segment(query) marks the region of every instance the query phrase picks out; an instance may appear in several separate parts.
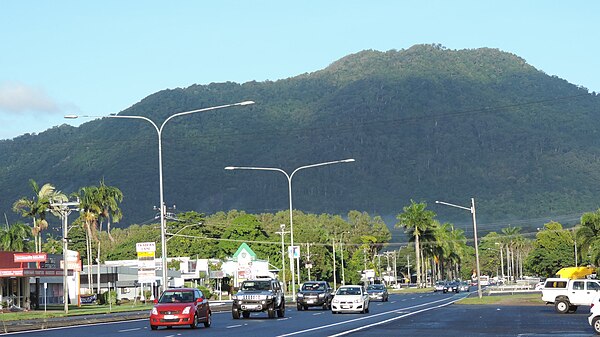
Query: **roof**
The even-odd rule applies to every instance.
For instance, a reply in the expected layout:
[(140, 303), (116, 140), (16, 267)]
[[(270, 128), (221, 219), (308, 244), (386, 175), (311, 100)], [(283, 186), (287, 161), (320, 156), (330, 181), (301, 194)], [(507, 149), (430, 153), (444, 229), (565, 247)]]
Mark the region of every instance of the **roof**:
[(252, 258), (252, 260), (256, 259), (257, 255), (256, 254), (246, 243), (242, 243), (234, 254), (233, 257), (234, 260), (237, 260), (239, 254), (244, 251), (244, 250), (248, 252)]

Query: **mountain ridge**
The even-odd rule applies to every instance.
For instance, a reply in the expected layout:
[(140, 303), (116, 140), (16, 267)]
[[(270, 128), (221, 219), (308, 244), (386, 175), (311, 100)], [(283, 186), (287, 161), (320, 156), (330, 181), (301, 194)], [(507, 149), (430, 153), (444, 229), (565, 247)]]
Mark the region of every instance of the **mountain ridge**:
[[(468, 222), (468, 215), (434, 205), (434, 199), (469, 202), (472, 196), (478, 199), (478, 213), (484, 223), (566, 214), (595, 208), (600, 204), (595, 192), (600, 176), (597, 110), (600, 105), (598, 96), (555, 76), (546, 75), (516, 55), (489, 48), (450, 50), (438, 45), (417, 45), (405, 50), (363, 51), (341, 58), (323, 69), (276, 81), (236, 83), (229, 82), (162, 90), (145, 98), (119, 114), (147, 116), (160, 125), (171, 113), (247, 100), (258, 102), (253, 106), (192, 115), (169, 122), (163, 133), (165, 200), (183, 209), (210, 213), (234, 208), (255, 212), (274, 212), (287, 208), (287, 187), (283, 175), (264, 172), (225, 172), (223, 168), (228, 165), (274, 167), (290, 171), (302, 165), (354, 157), (356, 162), (300, 172), (294, 182), (294, 208), (316, 213), (345, 214), (351, 208), (390, 218), (412, 199), (425, 202), (443, 218)], [(8, 214), (15, 199), (29, 194), (27, 182), (30, 177), (41, 183), (50, 182), (65, 193), (102, 180), (124, 191), (124, 224), (151, 221), (158, 194), (156, 134), (147, 122), (103, 119), (88, 122), (76, 128), (62, 124), (37, 135), (27, 135), (0, 142), (0, 185), (5, 193), (0, 208)]]

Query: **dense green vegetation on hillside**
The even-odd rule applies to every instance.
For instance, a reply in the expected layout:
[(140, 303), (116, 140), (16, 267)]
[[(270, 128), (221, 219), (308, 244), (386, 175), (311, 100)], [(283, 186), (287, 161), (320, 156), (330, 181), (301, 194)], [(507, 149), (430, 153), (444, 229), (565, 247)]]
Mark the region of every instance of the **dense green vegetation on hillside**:
[[(468, 204), (471, 197), (477, 198), (480, 231), (496, 231), (514, 221), (538, 218), (549, 219), (567, 214), (578, 214), (599, 208), (600, 200), (597, 193), (600, 182), (599, 96), (562, 79), (544, 74), (515, 55), (493, 49), (449, 50), (437, 45), (418, 45), (406, 50), (362, 51), (339, 60), (322, 70), (275, 82), (216, 83), (156, 92), (121, 113), (147, 116), (159, 124), (174, 112), (250, 100), (257, 104), (186, 116), (171, 120), (163, 132), (165, 202), (182, 210), (211, 214), (236, 208), (253, 214), (274, 213), (288, 208), (287, 182), (283, 174), (272, 172), (222, 170), (228, 165), (278, 167), (290, 172), (302, 165), (354, 157), (357, 162), (299, 171), (293, 181), (294, 208), (312, 213), (347, 214), (350, 209), (391, 218), (413, 199), (428, 202), (442, 220), (469, 223), (470, 217), (459, 210), (434, 206), (434, 200)], [(124, 192), (122, 226), (153, 222), (158, 199), (158, 166), (156, 133), (149, 123), (136, 120), (104, 119), (91, 121), (76, 128), (64, 125), (36, 135), (28, 135), (0, 142), (0, 208), (12, 220), (19, 216), (11, 211), (12, 203), (28, 193), (28, 179), (51, 184), (66, 194), (102, 179)]]

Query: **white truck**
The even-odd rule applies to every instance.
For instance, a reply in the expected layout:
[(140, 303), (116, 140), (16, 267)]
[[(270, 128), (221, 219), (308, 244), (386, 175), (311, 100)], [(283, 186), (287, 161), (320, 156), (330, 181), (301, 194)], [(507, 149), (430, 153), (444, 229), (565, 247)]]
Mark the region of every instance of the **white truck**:
[(594, 298), (599, 294), (600, 286), (600, 280), (590, 279), (577, 279), (573, 280), (564, 278), (548, 278), (545, 282), (542, 292), (542, 300), (548, 304), (554, 304), (555, 310), (559, 313), (574, 313), (580, 305), (590, 306)]

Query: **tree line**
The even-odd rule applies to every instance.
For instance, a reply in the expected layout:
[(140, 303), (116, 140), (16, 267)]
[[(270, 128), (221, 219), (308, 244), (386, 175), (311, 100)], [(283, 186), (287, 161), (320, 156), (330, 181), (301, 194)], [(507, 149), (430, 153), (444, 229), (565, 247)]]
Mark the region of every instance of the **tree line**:
[[(361, 272), (372, 269), (377, 277), (391, 276), (390, 269), (394, 269), (400, 278), (423, 284), (441, 279), (469, 279), (474, 274), (475, 266), (473, 241), (451, 223), (441, 223), (425, 203), (412, 201), (397, 216), (396, 228), (404, 229), (408, 240), (400, 244), (391, 242), (391, 233), (381, 217), (354, 210), (344, 215), (314, 214), (293, 210), (295, 244), (301, 247), (301, 280), (320, 279), (354, 284), (361, 281)], [(18, 222), (0, 229), (0, 246), (6, 251), (62, 253), (62, 238), (58, 232), (48, 232), (48, 214), (58, 216), (52, 205), (74, 198), (80, 200), (79, 215), (69, 226), (69, 248), (78, 251), (86, 265), (112, 260), (136, 259), (136, 243), (155, 241), (160, 252), (160, 223), (137, 224), (124, 228), (111, 229), (111, 225), (123, 218), (120, 206), (124, 194), (116, 187), (106, 185), (102, 179), (97, 186), (85, 186), (68, 197), (50, 184), (39, 185), (33, 180), (29, 180), (32, 196), (19, 198), (13, 205), (13, 210), (32, 222), (26, 223)], [(515, 281), (525, 275), (550, 276), (563, 267), (578, 265), (596, 265), (600, 258), (600, 210), (583, 214), (580, 224), (567, 230), (558, 222), (549, 222), (537, 231), (534, 239), (525, 237), (520, 227), (508, 226), (499, 233), (491, 232), (480, 239), (481, 274), (494, 275)], [(237, 209), (208, 215), (194, 211), (175, 214), (167, 219), (168, 253), (170, 257), (193, 257), (223, 260), (232, 256), (242, 242), (248, 243), (260, 259), (267, 260), (273, 268), (283, 268), (282, 258), (286, 259), (286, 282), (291, 278), (286, 248), (282, 250), (282, 234), (285, 248), (289, 245), (289, 211), (272, 213), (250, 214)], [(169, 268), (178, 269), (177, 263), (172, 263)], [(390, 264), (390, 253), (393, 253), (394, 263)]]

